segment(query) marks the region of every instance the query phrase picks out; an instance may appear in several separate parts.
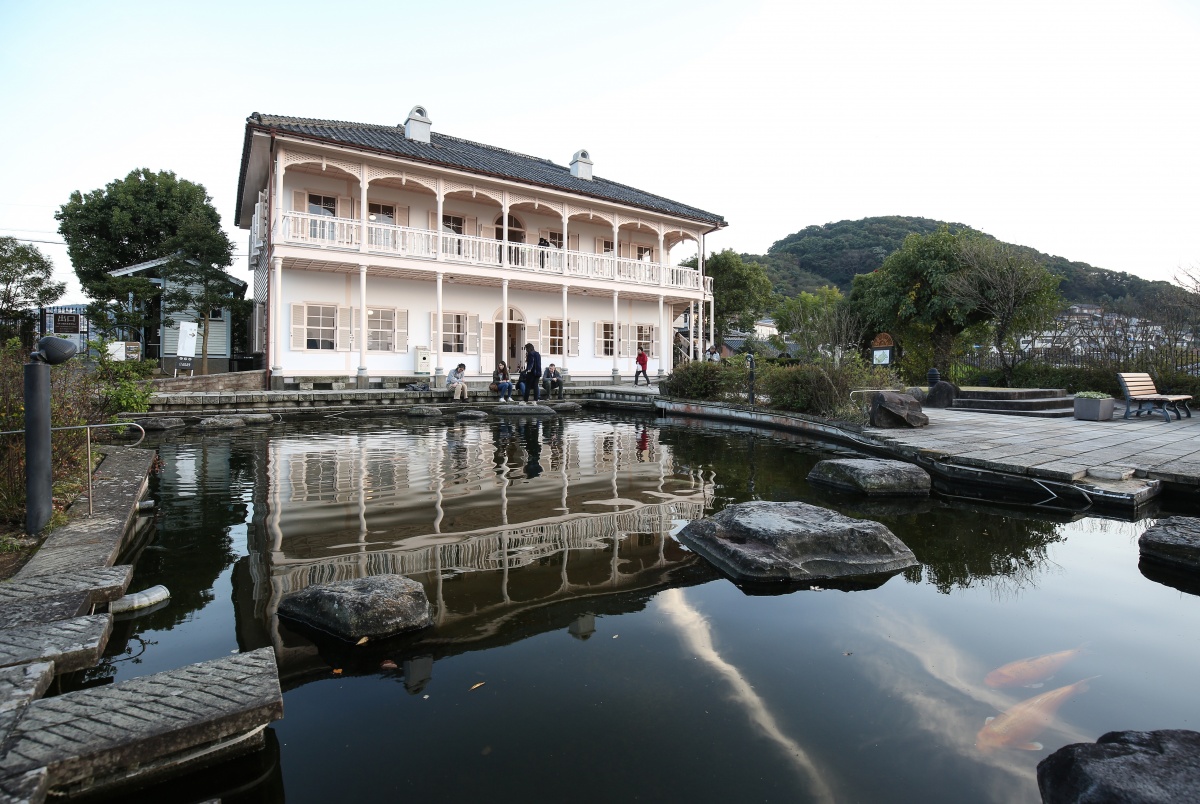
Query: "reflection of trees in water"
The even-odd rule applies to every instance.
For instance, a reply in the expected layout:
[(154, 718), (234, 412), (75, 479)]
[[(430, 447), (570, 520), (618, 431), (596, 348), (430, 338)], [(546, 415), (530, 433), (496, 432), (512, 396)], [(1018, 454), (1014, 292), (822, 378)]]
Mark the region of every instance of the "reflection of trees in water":
[(904, 577), (911, 583), (927, 581), (940, 592), (946, 594), (957, 588), (963, 589), (986, 583), (995, 599), (1016, 597), (1021, 590), (1036, 586), (1039, 576), (1052, 568), (1047, 552), (1049, 545), (1064, 540), (1060, 525), (1051, 521), (1023, 516), (1021, 512), (972, 507), (935, 506), (926, 512), (899, 516), (884, 516), (878, 518), (910, 547), (922, 565), (904, 571)]

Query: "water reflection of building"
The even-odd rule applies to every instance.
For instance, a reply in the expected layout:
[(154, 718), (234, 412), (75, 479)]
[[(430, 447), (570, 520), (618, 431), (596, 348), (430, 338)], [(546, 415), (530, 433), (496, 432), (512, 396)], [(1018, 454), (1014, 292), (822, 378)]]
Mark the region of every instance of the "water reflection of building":
[(675, 468), (669, 448), (659, 444), (654, 430), (632, 422), (541, 421), (533, 417), (516, 421), (442, 425), (273, 436), (265, 444), (266, 490), (256, 507), (248, 557), (234, 574), (242, 641), (274, 645), (286, 677), (289, 663), (299, 672), (316, 659), (313, 647), (280, 627), (276, 612), (280, 599), (311, 584), (386, 573), (404, 574), (423, 582), (433, 607), (436, 627), (421, 639), (434, 655), (504, 639), (512, 620), (524, 612), (567, 604), (559, 614), (543, 621), (564, 629), (599, 598), (665, 587), (681, 568), (699, 566), (669, 535), (679, 521), (701, 517), (711, 494), (711, 478)]

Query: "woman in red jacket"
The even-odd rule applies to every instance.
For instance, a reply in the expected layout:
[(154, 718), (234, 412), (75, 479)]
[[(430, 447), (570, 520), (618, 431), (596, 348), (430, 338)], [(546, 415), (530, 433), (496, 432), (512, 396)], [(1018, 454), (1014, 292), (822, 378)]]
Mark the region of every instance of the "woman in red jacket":
[(638, 347), (638, 353), (636, 357), (636, 362), (637, 368), (635, 371), (634, 385), (637, 386), (639, 376), (646, 378), (646, 385), (650, 386), (650, 381), (647, 373), (648, 357), (645, 351), (642, 347)]

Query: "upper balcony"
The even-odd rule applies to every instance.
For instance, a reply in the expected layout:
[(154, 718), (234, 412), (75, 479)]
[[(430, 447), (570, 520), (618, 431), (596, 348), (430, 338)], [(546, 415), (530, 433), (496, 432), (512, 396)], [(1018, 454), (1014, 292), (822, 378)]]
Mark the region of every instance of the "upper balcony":
[[(367, 222), (365, 253), (472, 266), (485, 269), (505, 269), (580, 279), (603, 280), (646, 286), (658, 286), (674, 290), (701, 290), (701, 276), (697, 269), (667, 265), (646, 259), (638, 260), (615, 256), (611, 253), (592, 253), (551, 246), (541, 246), (443, 231)], [(357, 219), (292, 211), (283, 211), (280, 243), (330, 250), (363, 253), (363, 224)], [(704, 293), (712, 293), (712, 277), (703, 277)]]

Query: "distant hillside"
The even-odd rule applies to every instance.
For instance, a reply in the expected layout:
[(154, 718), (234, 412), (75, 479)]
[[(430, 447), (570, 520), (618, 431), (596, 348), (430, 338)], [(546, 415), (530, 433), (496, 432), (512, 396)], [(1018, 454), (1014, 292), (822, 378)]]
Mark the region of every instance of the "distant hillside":
[[(832, 284), (847, 292), (855, 274), (877, 270), (889, 254), (899, 248), (909, 233), (928, 234), (947, 224), (955, 232), (969, 227), (959, 223), (951, 223), (916, 217), (887, 216), (809, 226), (774, 243), (765, 255), (742, 254), (743, 259), (762, 263), (777, 292), (790, 295)], [(1101, 304), (1135, 314), (1149, 311), (1160, 294), (1179, 292), (1170, 283), (1146, 280), (1127, 273), (1112, 271), (1050, 255), (1023, 246), (1054, 273), (1063, 277), (1060, 290), (1067, 302)]]

